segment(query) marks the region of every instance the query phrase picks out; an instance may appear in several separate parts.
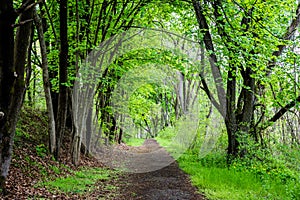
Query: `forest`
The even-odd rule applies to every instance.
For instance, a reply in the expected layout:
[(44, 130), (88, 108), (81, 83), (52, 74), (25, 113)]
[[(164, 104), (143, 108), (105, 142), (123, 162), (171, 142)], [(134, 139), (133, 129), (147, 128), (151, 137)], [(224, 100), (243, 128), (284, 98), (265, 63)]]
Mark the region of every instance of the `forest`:
[(90, 199), (300, 199), (300, 64), (300, 36), (299, 32), (300, 14), (300, 0), (89, 0), (60, 1), (40, 0), (0, 0), (0, 182), (1, 198)]

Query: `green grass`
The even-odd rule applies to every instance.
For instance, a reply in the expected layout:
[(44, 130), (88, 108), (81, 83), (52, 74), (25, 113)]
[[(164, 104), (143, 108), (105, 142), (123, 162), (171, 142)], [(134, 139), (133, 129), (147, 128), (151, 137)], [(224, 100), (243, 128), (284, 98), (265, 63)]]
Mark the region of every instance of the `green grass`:
[[(229, 168), (226, 161), (226, 153), (219, 146), (213, 149), (209, 154), (204, 157), (199, 157), (199, 146), (195, 146), (193, 150), (188, 150), (177, 160), (181, 169), (190, 175), (192, 183), (210, 200), (267, 200), (292, 200), (300, 199), (300, 176), (299, 169), (300, 157), (299, 148), (292, 148), (285, 146), (279, 146), (276, 153), (262, 149), (257, 149), (255, 145), (253, 147), (250, 145), (253, 149), (253, 155), (249, 154), (249, 156), (243, 159), (236, 159)], [(170, 127), (160, 132), (156, 140), (175, 158), (180, 150), (180, 141), (174, 140), (174, 128)], [(222, 140), (220, 140), (217, 145), (223, 145)]]
[[(41, 183), (36, 187), (38, 187), (41, 185), (45, 186), (49, 191), (53, 191), (61, 193), (75, 193), (82, 194), (86, 192), (92, 191), (95, 187), (96, 182), (101, 181), (109, 180), (116, 176), (116, 172), (108, 169), (100, 168), (91, 168), (89, 169), (81, 169), (81, 170), (74, 173), (74, 175), (66, 177), (60, 178), (58, 178), (52, 181)], [(112, 186), (108, 185), (105, 189), (115, 190), (116, 188)]]
[(163, 147), (167, 149), (171, 147), (172, 145), (172, 140), (170, 139), (166, 139), (162, 137), (159, 136), (155, 138), (158, 143)]
[(158, 137), (156, 138), (155, 138), (159, 144), (161, 146), (165, 148), (170, 154), (174, 159), (176, 159), (180, 157), (182, 153), (186, 150), (185, 146), (182, 146), (177, 142), (173, 140), (170, 140), (159, 137)]
[(192, 183), (209, 199), (238, 200), (265, 199), (280, 200), (299, 199), (300, 195), (300, 184), (295, 180), (291, 179), (284, 182), (278, 178), (266, 175), (262, 176), (259, 176), (252, 171), (244, 170), (244, 171), (239, 168), (226, 168), (223, 161), (213, 163), (211, 158), (201, 162), (197, 155), (194, 155), (189, 152), (181, 157), (178, 161), (181, 168), (187, 173), (191, 175)]
[(127, 145), (132, 146), (140, 146), (144, 143), (145, 139), (133, 138), (128, 138), (130, 139), (126, 139), (125, 142)]
[(181, 154), (185, 151), (187, 147), (185, 147), (187, 146), (182, 144), (182, 141), (177, 141), (180, 140), (180, 137), (176, 137), (176, 127), (167, 127), (167, 128), (161, 131), (160, 132), (156, 138), (155, 138), (160, 145), (161, 146), (163, 147), (169, 152), (172, 157), (176, 159), (181, 156)]

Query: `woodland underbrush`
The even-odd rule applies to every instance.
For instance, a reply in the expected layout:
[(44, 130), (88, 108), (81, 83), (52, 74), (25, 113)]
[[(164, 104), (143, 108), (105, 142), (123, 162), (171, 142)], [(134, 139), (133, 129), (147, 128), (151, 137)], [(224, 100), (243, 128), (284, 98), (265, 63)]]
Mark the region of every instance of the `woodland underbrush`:
[(45, 112), (40, 110), (24, 107), (22, 111), (18, 122), (14, 144), (13, 156), (8, 178), (7, 183), (7, 189), (9, 194), (5, 196), (0, 196), (0, 199), (22, 199), (26, 198), (33, 199), (37, 198), (54, 199), (78, 199), (96, 197), (99, 199), (116, 195), (116, 190), (115, 183), (111, 184), (112, 179), (115, 179), (118, 172), (105, 168), (102, 163), (90, 156), (81, 155), (81, 160), (79, 166), (75, 166), (71, 163), (68, 136), (64, 141), (60, 160), (56, 161), (52, 155), (48, 152), (47, 116)]
[(180, 167), (191, 176), (192, 183), (199, 188), (199, 191), (204, 193), (208, 199), (226, 199), (230, 200), (239, 199), (260, 199), (285, 200), (300, 199), (300, 172), (299, 168), (300, 164), (300, 146), (287, 146), (278, 144), (273, 146), (273, 150), (265, 149), (261, 150), (257, 149), (253, 152), (249, 151), (248, 155), (243, 158), (239, 158), (232, 161), (231, 165), (227, 165), (226, 152), (214, 149), (213, 151), (204, 156), (199, 156), (199, 150), (195, 148), (184, 153), (178, 160)]

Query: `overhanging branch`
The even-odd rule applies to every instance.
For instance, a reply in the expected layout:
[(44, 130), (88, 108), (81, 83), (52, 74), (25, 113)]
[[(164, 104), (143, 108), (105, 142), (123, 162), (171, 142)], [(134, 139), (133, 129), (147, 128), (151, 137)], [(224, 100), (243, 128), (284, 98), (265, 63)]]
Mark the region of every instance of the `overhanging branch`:
[(277, 121), (279, 119), (288, 111), (295, 106), (297, 102), (300, 102), (300, 94), (296, 99), (287, 104), (276, 113), (269, 121), (269, 122), (273, 123)]

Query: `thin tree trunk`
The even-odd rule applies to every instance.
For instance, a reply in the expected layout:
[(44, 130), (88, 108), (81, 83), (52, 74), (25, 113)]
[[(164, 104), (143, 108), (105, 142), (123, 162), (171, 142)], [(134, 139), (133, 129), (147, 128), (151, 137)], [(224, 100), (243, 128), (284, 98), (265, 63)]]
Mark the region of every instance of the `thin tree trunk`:
[(75, 128), (73, 137), (72, 142), (71, 152), (72, 158), (72, 163), (77, 166), (79, 164), (80, 158), (80, 153), (81, 145), (83, 138), (83, 136), (86, 140), (85, 142), (86, 148), (90, 149), (90, 144), (86, 145), (91, 141), (89, 141), (91, 136), (88, 134), (92, 134), (86, 131), (88, 130), (91, 131), (91, 127), (87, 127), (87, 122), (89, 122), (92, 126), (92, 122), (88, 120), (92, 120), (93, 119), (88, 116), (92, 117), (92, 104), (93, 100), (92, 101), (94, 94), (94, 86), (86, 86), (85, 89), (82, 89), (83, 93), (79, 92), (81, 87), (80, 83), (76, 82), (74, 86), (73, 91), (75, 92), (72, 96), (72, 107), (73, 113), (77, 114), (73, 115), (74, 125)]
[(44, 34), (42, 24), (42, 22), (35, 9), (34, 11), (34, 21), (37, 28), (38, 35), (40, 46), (42, 58), (42, 62), (43, 80), (43, 84), (46, 101), (48, 118), (49, 142), (49, 149), (51, 154), (53, 154), (55, 150), (55, 137), (56, 139), (55, 130), (55, 119), (53, 110), (53, 106), (51, 96), (51, 91), (49, 77), (48, 68), (47, 51), (45, 42), (44, 38)]
[[(34, 34), (31, 34), (28, 51), (27, 56), (26, 74), (25, 82), (26, 92), (24, 94), (23, 101), (24, 101), (26, 97), (26, 93), (27, 93), (28, 99), (28, 103), (31, 108), (33, 105), (31, 94), (30, 85), (30, 81), (32, 73), (32, 59), (31, 61), (32, 54), (32, 50), (33, 40)], [(32, 32), (34, 31), (34, 27), (32, 25)]]
[(90, 151), (90, 146), (91, 138), (93, 134), (93, 123), (92, 119), (93, 113), (93, 106), (92, 108), (93, 103), (92, 102), (90, 108), (88, 108), (88, 110), (86, 122), (86, 128), (85, 143), (85, 147), (86, 151), (85, 154), (88, 155)]

